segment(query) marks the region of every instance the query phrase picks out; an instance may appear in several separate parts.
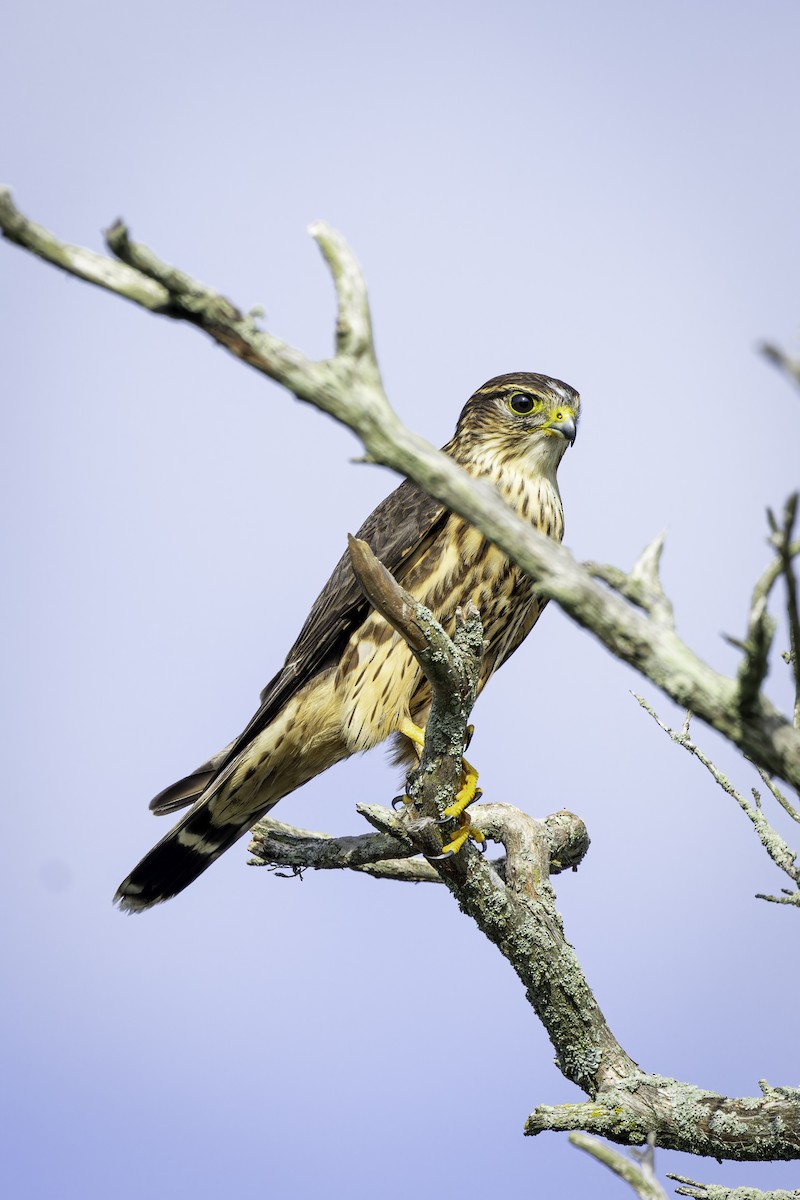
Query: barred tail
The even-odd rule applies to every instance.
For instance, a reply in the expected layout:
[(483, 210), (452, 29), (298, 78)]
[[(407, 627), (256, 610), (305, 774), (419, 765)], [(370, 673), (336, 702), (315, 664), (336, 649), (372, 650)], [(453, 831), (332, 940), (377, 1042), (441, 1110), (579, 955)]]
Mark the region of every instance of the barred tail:
[(249, 814), (245, 822), (222, 823), (214, 817), (211, 802), (207, 799), (194, 808), (168, 833), (148, 853), (121, 884), (114, 898), (121, 910), (132, 912), (142, 911), (181, 892), (198, 877), (250, 828), (259, 814)]

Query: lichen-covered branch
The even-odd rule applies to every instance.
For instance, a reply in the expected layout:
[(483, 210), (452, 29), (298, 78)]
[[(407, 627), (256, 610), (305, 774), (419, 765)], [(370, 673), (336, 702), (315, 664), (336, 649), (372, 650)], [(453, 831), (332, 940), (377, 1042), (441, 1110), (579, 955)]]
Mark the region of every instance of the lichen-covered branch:
[(335, 355), (318, 363), (258, 327), (255, 317), (131, 240), (119, 221), (106, 238), (114, 259), (63, 244), (53, 234), (25, 218), (14, 206), (9, 188), (0, 189), (0, 227), (7, 238), (57, 266), (157, 312), (195, 325), (239, 358), (351, 428), (361, 438), (370, 459), (408, 476), (441, 502), (470, 521), (535, 579), (539, 590), (595, 635), (615, 655), (635, 668), (676, 701), (723, 734), (766, 771), (800, 789), (800, 733), (753, 686), (759, 672), (750, 671), (743, 683), (712, 670), (678, 637), (672, 625), (669, 604), (658, 583), (657, 554), (651, 547), (631, 576), (606, 577), (610, 588), (577, 563), (564, 547), (543, 536), (511, 512), (490, 485), (470, 478), (457, 464), (404, 427), (390, 407), (383, 390), (372, 341), (366, 291), (360, 271), (343, 238), (320, 221), (310, 229), (330, 267), (337, 290), (338, 308)]
[(402, 817), (374, 808), (367, 814), (374, 825), (401, 840), (404, 834), (426, 855), (463, 910), (498, 947), (523, 983), (529, 1000), (551, 1038), (560, 1070), (591, 1098), (588, 1103), (537, 1108), (525, 1124), (528, 1135), (551, 1129), (587, 1130), (624, 1144), (642, 1144), (651, 1133), (657, 1145), (694, 1153), (741, 1159), (800, 1157), (800, 1091), (768, 1088), (762, 1098), (729, 1099), (688, 1084), (645, 1073), (615, 1040), (565, 935), (549, 879), (554, 857), (567, 859), (560, 866), (578, 863), (589, 845), (580, 819), (564, 811), (542, 823), (503, 803), (472, 806), (473, 819), (487, 839), (503, 845), (506, 854), (504, 878), (470, 845), (453, 858), (437, 859), (443, 836), (436, 818), (451, 800), (459, 780), (461, 759), (480, 664), (480, 626), (470, 611), (460, 619), (452, 642), (426, 610), (398, 585), (365, 544), (350, 540), (351, 560), (367, 595), (406, 639), (431, 684), (433, 699), (421, 762), (406, 782), (410, 805)]
[(668, 1173), (668, 1178), (684, 1185), (675, 1189), (675, 1195), (692, 1197), (696, 1200), (800, 1200), (800, 1190), (789, 1191), (782, 1189), (766, 1192), (748, 1187), (730, 1188), (721, 1185), (703, 1184), (679, 1174)]
[(659, 573), (660, 562), (664, 547), (665, 535), (661, 534), (645, 548), (629, 575), (615, 566), (590, 562), (584, 564), (585, 569), (594, 577), (602, 580), (632, 603), (647, 613), (658, 624), (674, 630), (674, 616), (672, 604), (664, 592)]
[[(356, 804), (357, 811), (379, 829), (380, 833), (343, 837), (300, 829), (267, 816), (253, 828), (249, 851), (254, 857), (250, 865), (287, 868), (297, 871), (347, 869), (368, 874), (376, 878), (415, 883), (442, 883), (439, 872), (427, 860), (413, 857), (417, 852), (409, 836), (410, 815), (394, 813), (383, 806)], [(542, 831), (547, 841), (549, 856), (549, 874), (554, 875), (578, 867), (588, 849), (589, 842), (585, 827), (570, 814), (562, 810), (542, 820)], [(470, 810), (474, 824), (494, 840), (501, 841), (499, 831), (505, 823), (507, 805), (475, 804)], [(490, 861), (492, 868), (505, 880), (506, 860), (502, 858)]]
[[(431, 706), (426, 728), (425, 743), (418, 769), (409, 777), (408, 792), (412, 813), (439, 821), (454, 798), (461, 780), (463, 756), (467, 738), (467, 722), (476, 698), (483, 648), (483, 631), (478, 610), (470, 602), (465, 610), (457, 609), (455, 634), (451, 640), (427, 608), (401, 587), (364, 541), (348, 536), (350, 560), (356, 577), (369, 602), (402, 636), (419, 664), (431, 688)], [(429, 822), (426, 831), (417, 831), (414, 840), (428, 854), (438, 854), (442, 848), (440, 836)], [(424, 787), (422, 780), (435, 780), (436, 788)]]
[[(561, 1071), (590, 1097), (589, 1103), (537, 1108), (525, 1126), (530, 1135), (546, 1129), (590, 1130), (620, 1143), (639, 1144), (652, 1135), (659, 1145), (722, 1158), (783, 1159), (800, 1155), (800, 1092), (769, 1088), (760, 1099), (730, 1099), (642, 1071), (614, 1038), (565, 936), (549, 879), (551, 872), (578, 863), (589, 843), (580, 819), (566, 812), (539, 822), (506, 805), (483, 805), (474, 810), (484, 836), (506, 848), (503, 874), (468, 843), (458, 855), (442, 859), (442, 815), (459, 785), (467, 722), (474, 698), (483, 643), (479, 615), (471, 608), (461, 615), (451, 640), (426, 610), (397, 586), (363, 544), (351, 540), (351, 561), (369, 599), (405, 638), (430, 682), (433, 699), (421, 762), (407, 782), (409, 806), (402, 818), (377, 807), (362, 810), (379, 833), (355, 839), (327, 839), (265, 822), (254, 843), (258, 854), (295, 869), (310, 866), (392, 871), (419, 880), (437, 876), (515, 969), (553, 1044)], [(259, 326), (257, 318), (133, 241), (120, 221), (106, 234), (112, 258), (63, 243), (15, 209), (9, 189), (0, 189), (0, 227), (8, 239), (60, 268), (157, 313), (194, 325), (243, 361), (348, 426), (361, 438), (369, 458), (408, 476), (445, 505), (471, 522), (535, 579), (539, 591), (670, 696), (725, 735), (766, 772), (800, 788), (800, 732), (768, 703), (761, 690), (771, 630), (764, 605), (752, 612), (738, 679), (714, 672), (676, 635), (670, 603), (657, 576), (661, 541), (648, 548), (630, 575), (611, 568), (582, 568), (565, 549), (518, 519), (488, 484), (472, 479), (451, 460), (404, 427), (386, 400), (375, 355), (366, 290), (360, 270), (343, 238), (321, 222), (310, 229), (330, 268), (338, 296), (334, 357), (317, 363)], [(779, 570), (789, 579), (793, 548), (786, 523)], [(412, 861), (421, 852), (428, 864)]]
[[(521, 978), (530, 1001), (549, 1034), (562, 1072), (590, 1095), (596, 1095), (605, 1084), (628, 1076), (637, 1067), (615, 1040), (584, 977), (572, 947), (566, 942), (549, 880), (553, 850), (548, 826), (505, 804), (482, 805), (474, 809), (474, 821), (486, 839), (502, 844), (506, 851), (505, 878), (469, 843), (459, 854), (440, 860), (442, 842), (441, 815), (453, 798), (460, 781), (467, 726), (479, 676), (482, 632), (476, 611), (470, 607), (460, 618), (452, 641), (424, 607), (400, 587), (363, 542), (350, 539), (352, 565), (368, 598), (404, 637), (431, 685), (432, 700), (421, 761), (407, 781), (408, 808), (403, 826), (421, 854), (427, 855), (463, 910), (499, 948)], [(564, 811), (553, 818), (560, 844), (570, 847), (569, 859), (576, 864), (588, 848), (588, 837), (580, 819)]]
[[(748, 801), (692, 740), (689, 733), (691, 713), (687, 713), (682, 730), (676, 731), (662, 722), (655, 711), (641, 695), (634, 694), (637, 701), (651, 716), (670, 739), (696, 757), (712, 776), (719, 787), (735, 800), (753, 825), (763, 846), (772, 860), (793, 882), (798, 889), (786, 900), (757, 894), (757, 898), (772, 900), (776, 902), (800, 904), (800, 868), (797, 864), (797, 855), (768, 821), (761, 808), (760, 793), (753, 788), (753, 805)], [(767, 774), (760, 770), (762, 779), (785, 810), (797, 820), (799, 816)]]
[(800, 1090), (788, 1088), (769, 1089), (762, 1097), (728, 1098), (676, 1080), (647, 1074), (637, 1070), (589, 1101), (555, 1106), (539, 1106), (527, 1120), (525, 1132), (532, 1135), (548, 1130), (586, 1131), (620, 1143), (642, 1144), (652, 1132), (657, 1146), (698, 1155), (740, 1161), (767, 1161), (790, 1160), (800, 1157)]
[(771, 778), (764, 772), (762, 768), (757, 768), (760, 776), (762, 780), (772, 795), (790, 818), (796, 822), (800, 823), (800, 812), (789, 801)]
[[(436, 870), (425, 861), (411, 858), (417, 853), (401, 822), (389, 810), (383, 809), (384, 825), (391, 825), (394, 831), (346, 837), (334, 837), (328, 834), (300, 829), (268, 817), (261, 820), (254, 828), (248, 850), (254, 857), (250, 865), (291, 868), (295, 870), (314, 869), (321, 870), (348, 869), (369, 874), (375, 877), (412, 882), (441, 882)], [(363, 813), (366, 806), (357, 806)]]

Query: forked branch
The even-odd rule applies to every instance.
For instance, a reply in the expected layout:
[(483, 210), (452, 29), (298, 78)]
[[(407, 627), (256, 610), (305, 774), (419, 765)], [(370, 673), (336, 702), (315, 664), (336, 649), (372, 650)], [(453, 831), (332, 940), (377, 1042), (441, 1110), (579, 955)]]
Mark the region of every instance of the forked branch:
[(667, 1178), (684, 1185), (674, 1189), (677, 1196), (691, 1197), (695, 1200), (800, 1200), (800, 1190), (789, 1191), (781, 1189), (767, 1192), (747, 1187), (729, 1188), (723, 1185), (703, 1184), (683, 1175), (668, 1173)]
[[(800, 1156), (800, 1091), (770, 1089), (762, 1098), (730, 1099), (681, 1082), (645, 1073), (616, 1041), (592, 993), (573, 950), (566, 939), (549, 878), (554, 869), (577, 864), (588, 849), (588, 837), (580, 819), (564, 811), (539, 822), (509, 805), (473, 805), (473, 819), (488, 840), (501, 844), (506, 852), (503, 874), (469, 845), (455, 857), (430, 863), (460, 905), (507, 959), (525, 986), (527, 997), (549, 1034), (561, 1072), (591, 1098), (588, 1102), (535, 1109), (524, 1128), (529, 1135), (548, 1130), (587, 1130), (624, 1144), (652, 1143), (669, 1148), (733, 1159), (788, 1158)], [(415, 849), (427, 856), (439, 853), (443, 836), (436, 818), (452, 798), (460, 773), (460, 763), (479, 665), (480, 626), (474, 613), (467, 613), (451, 640), (425, 609), (397, 584), (364, 544), (351, 541), (351, 556), (365, 592), (406, 640), (428, 678), (434, 696), (421, 763), (406, 782), (411, 804), (400, 817), (376, 806), (362, 811), (385, 837), (379, 853), (395, 858)], [(357, 864), (362, 867), (367, 839), (336, 839), (340, 865), (356, 866), (353, 849), (359, 842)], [(319, 865), (320, 840), (311, 841), (309, 865)], [(255, 845), (261, 852), (271, 821), (259, 828)], [(297, 854), (298, 844), (292, 836), (292, 853)]]
[[(537, 1108), (528, 1119), (525, 1132), (586, 1129), (626, 1144), (646, 1142), (721, 1158), (782, 1159), (800, 1156), (800, 1092), (770, 1088), (760, 1099), (730, 1099), (642, 1071), (614, 1038), (565, 936), (549, 878), (555, 866), (579, 862), (589, 842), (580, 820), (567, 812), (539, 822), (505, 805), (487, 805), (475, 810), (485, 836), (506, 848), (503, 872), (468, 845), (454, 858), (435, 859), (442, 846), (441, 815), (458, 785), (468, 716), (473, 703), (482, 644), (481, 620), (474, 610), (463, 614), (452, 639), (376, 562), (365, 545), (351, 542), (351, 558), (367, 595), (407, 641), (430, 681), (433, 697), (421, 764), (408, 780), (409, 807), (401, 819), (377, 807), (362, 810), (379, 833), (366, 839), (323, 839), (264, 824), (257, 845), (281, 845), (287, 866), (346, 866), (364, 870), (389, 862), (397, 872), (414, 852), (430, 856), (429, 865), (410, 864), (419, 879), (436, 874), (514, 968), (551, 1039), (561, 1071), (591, 1098), (587, 1103)], [(749, 631), (749, 665), (737, 681), (711, 670), (675, 635), (671, 606), (658, 579), (660, 541), (648, 549), (630, 576), (609, 569), (581, 567), (566, 550), (517, 519), (491, 487), (471, 478), (451, 460), (405, 428), (386, 401), (376, 360), (366, 290), (360, 270), (343, 238), (320, 221), (310, 229), (329, 265), (337, 291), (336, 349), (332, 358), (317, 363), (258, 326), (257, 318), (132, 240), (120, 221), (106, 235), (111, 258), (63, 243), (15, 209), (9, 189), (0, 189), (0, 225), (7, 238), (56, 266), (159, 314), (194, 325), (243, 361), (348, 426), (361, 438), (370, 459), (404, 474), (479, 529), (536, 580), (538, 590), (669, 695), (727, 736), (765, 771), (800, 787), (800, 732), (771, 706), (760, 691), (769, 627), (760, 615)], [(778, 550), (784, 575), (794, 552), (787, 533)]]
[[(797, 863), (797, 855), (769, 822), (762, 810), (760, 793), (753, 788), (753, 803), (749, 802), (733, 785), (730, 781), (698, 747), (690, 736), (689, 730), (692, 713), (687, 713), (682, 730), (676, 731), (662, 722), (655, 711), (641, 695), (634, 694), (637, 701), (651, 716), (670, 739), (696, 757), (712, 776), (719, 787), (734, 799), (753, 825), (764, 848), (773, 862), (793, 881), (796, 890), (787, 894), (788, 899), (757, 894), (757, 898), (800, 905), (800, 867)], [(798, 814), (769, 777), (761, 770), (763, 781), (787, 813), (797, 821)]]
[(284, 341), (260, 329), (255, 317), (130, 239), (125, 225), (118, 221), (106, 235), (112, 258), (60, 242), (52, 233), (24, 217), (14, 206), (9, 188), (0, 189), (0, 227), (7, 238), (54, 265), (158, 313), (193, 324), (245, 362), (351, 428), (361, 438), (369, 458), (411, 478), (442, 503), (471, 522), (537, 581), (537, 589), (595, 635), (613, 654), (634, 667), (672, 698), (722, 733), (763, 769), (800, 789), (800, 732), (769, 703), (759, 688), (758, 658), (744, 680), (730, 679), (705, 664), (673, 631), (670, 604), (657, 581), (657, 551), (646, 557), (631, 577), (603, 575), (610, 589), (574, 560), (565, 548), (544, 537), (511, 512), (491, 486), (470, 478), (457, 464), (403, 426), (385, 398), (373, 345), (366, 291), (360, 270), (343, 238), (320, 221), (310, 228), (331, 269), (337, 293), (336, 351), (331, 359), (315, 363)]

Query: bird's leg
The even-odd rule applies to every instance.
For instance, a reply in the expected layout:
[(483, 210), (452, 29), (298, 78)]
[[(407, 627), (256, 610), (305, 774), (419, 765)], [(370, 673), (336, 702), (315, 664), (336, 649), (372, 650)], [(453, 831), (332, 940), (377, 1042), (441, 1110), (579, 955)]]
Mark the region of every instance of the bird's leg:
[[(452, 804), (444, 810), (444, 816), (449, 819), (460, 816), (468, 806), (482, 794), (477, 786), (478, 772), (466, 759), (462, 758), (461, 786)], [(418, 760), (421, 759), (425, 737), (425, 731), (409, 719), (403, 719), (397, 730), (409, 739), (414, 747)], [(474, 725), (468, 725), (466, 732), (465, 749), (470, 745), (474, 731)]]
[[(478, 771), (462, 756), (462, 767), (461, 786), (452, 804), (443, 811), (446, 819), (458, 818), (458, 827), (453, 837), (443, 848), (442, 857), (449, 857), (458, 853), (469, 838), (473, 840), (485, 850), (485, 838), (482, 832), (472, 824), (465, 809), (482, 795), (482, 791), (477, 785)], [(469, 747), (474, 733), (474, 725), (469, 724), (466, 731), (465, 750)]]
[(452, 804), (444, 809), (444, 816), (448, 818), (460, 817), (468, 806), (482, 794), (481, 790), (477, 786), (478, 774), (476, 770), (466, 759), (462, 758), (461, 786)]
[(406, 717), (401, 722), (398, 728), (399, 732), (409, 739), (413, 745), (418, 761), (421, 759), (424, 746), (425, 736), (425, 730)]
[[(461, 786), (452, 804), (444, 810), (444, 823), (459, 818), (458, 828), (450, 842), (443, 847), (442, 857), (448, 857), (457, 853), (470, 837), (479, 844), (485, 844), (485, 838), (481, 831), (472, 825), (465, 811), (468, 806), (481, 796), (481, 789), (477, 788), (478, 772), (466, 759), (462, 758)], [(412, 743), (419, 759), (424, 746), (425, 731), (408, 719), (404, 719), (399, 726), (399, 732), (408, 738)], [(474, 725), (468, 725), (466, 733), (465, 750), (471, 741), (474, 731)], [(408, 800), (405, 796), (397, 799)]]
[[(425, 731), (409, 719), (403, 719), (398, 728), (398, 732), (408, 738), (412, 744), (418, 763), (421, 759), (424, 745)], [(401, 805), (411, 803), (407, 793), (393, 798), (392, 806), (396, 811)]]

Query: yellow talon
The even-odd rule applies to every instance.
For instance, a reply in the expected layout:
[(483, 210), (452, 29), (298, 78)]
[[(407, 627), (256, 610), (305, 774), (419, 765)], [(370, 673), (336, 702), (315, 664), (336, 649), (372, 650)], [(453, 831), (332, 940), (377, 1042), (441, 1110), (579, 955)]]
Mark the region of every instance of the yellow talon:
[[(456, 854), (470, 837), (481, 845), (485, 840), (483, 833), (471, 825), (469, 817), (464, 813), (468, 806), (482, 794), (477, 785), (479, 773), (466, 759), (462, 758), (461, 786), (452, 803), (444, 811), (444, 818), (459, 818), (459, 828), (450, 842), (443, 849), (443, 855)], [(424, 747), (425, 731), (407, 717), (399, 724), (398, 731), (411, 741), (420, 759)], [(471, 739), (474, 729), (473, 725), (467, 728), (467, 744)], [(396, 801), (411, 802), (407, 796), (397, 797)]]
[(459, 828), (451, 841), (442, 847), (442, 857), (457, 854), (469, 838), (470, 834), (470, 826), (468, 823)]
[(454, 800), (444, 811), (445, 817), (459, 817), (468, 806), (475, 800), (479, 793), (477, 786), (478, 774), (475, 769), (466, 759), (462, 759), (462, 780), (461, 787)]
[(441, 857), (457, 854), (469, 838), (480, 844), (485, 843), (485, 836), (479, 829), (472, 825), (468, 815), (464, 814), (461, 818), (458, 829), (450, 842), (443, 846)]

